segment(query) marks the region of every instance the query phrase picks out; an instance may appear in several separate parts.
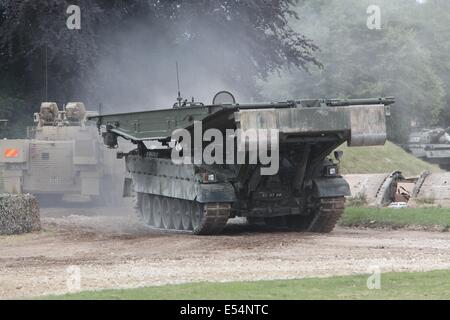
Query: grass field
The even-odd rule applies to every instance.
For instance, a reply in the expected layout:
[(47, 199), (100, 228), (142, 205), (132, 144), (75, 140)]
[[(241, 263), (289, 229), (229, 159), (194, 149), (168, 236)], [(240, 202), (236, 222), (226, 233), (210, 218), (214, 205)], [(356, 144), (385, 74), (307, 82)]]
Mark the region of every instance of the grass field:
[(160, 299), (193, 299), (197, 300), (214, 299), (234, 300), (243, 299), (282, 299), (286, 300), (297, 299), (450, 299), (450, 270), (441, 270), (439, 271), (421, 272), (381, 273), (380, 289), (368, 289), (367, 282), (369, 275), (344, 276), (325, 278), (312, 278), (293, 280), (217, 283), (198, 283), (152, 287), (147, 287), (134, 289), (94, 291), (58, 296), (43, 297), (47, 299)]
[(439, 167), (428, 163), (416, 158), (402, 149), (402, 148), (388, 141), (384, 146), (364, 147), (357, 147), (349, 148), (344, 145), (337, 149), (344, 151), (344, 156), (341, 165), (341, 174), (351, 174), (358, 173), (362, 174), (367, 173), (387, 173), (396, 170), (400, 170), (404, 175), (409, 176), (417, 175), (426, 170), (433, 172), (438, 172), (442, 171)]
[(433, 227), (437, 226), (447, 231), (450, 227), (450, 209), (446, 208), (407, 208), (401, 209), (379, 208), (350, 208), (345, 209), (345, 212), (340, 221), (340, 225), (349, 227), (356, 226), (392, 227), (418, 226), (425, 227)]

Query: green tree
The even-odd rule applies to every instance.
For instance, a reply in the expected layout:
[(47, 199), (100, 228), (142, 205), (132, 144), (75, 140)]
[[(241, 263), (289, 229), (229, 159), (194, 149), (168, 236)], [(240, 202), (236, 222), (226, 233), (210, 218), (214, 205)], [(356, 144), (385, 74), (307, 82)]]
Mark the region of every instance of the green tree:
[[(295, 28), (314, 40), (321, 49), (318, 57), (324, 65), (324, 69), (307, 75), (297, 72), (283, 73), (281, 78), (275, 74), (269, 82), (262, 84), (263, 91), (269, 94), (282, 92), (284, 96), (305, 97), (328, 97), (351, 98), (387, 96), (395, 96), (397, 101), (392, 110), (392, 116), (389, 122), (389, 134), (391, 139), (402, 142), (407, 135), (411, 120), (419, 121), (420, 125), (429, 126), (438, 124), (445, 107), (445, 81), (441, 74), (450, 74), (446, 72), (439, 72), (443, 61), (448, 61), (449, 51), (443, 52), (440, 46), (449, 39), (449, 34), (443, 30), (439, 33), (440, 39), (428, 36), (435, 31), (445, 27), (449, 19), (432, 24), (434, 14), (444, 9), (440, 2), (430, 2), (422, 6), (411, 0), (387, 1), (344, 0), (342, 1), (328, 1), (308, 2), (298, 8), (300, 19), (295, 22)], [(366, 25), (367, 17), (366, 8), (372, 4), (379, 5), (381, 12), (382, 30), (369, 30)]]
[[(99, 102), (103, 99), (112, 104), (137, 104), (126, 93), (134, 93), (139, 87), (146, 96), (138, 102), (152, 103), (154, 98), (167, 86), (167, 82), (162, 81), (164, 74), (174, 74), (175, 59), (185, 60), (184, 66), (195, 63), (203, 73), (190, 72), (198, 77), (189, 76), (189, 82), (209, 83), (204, 78), (206, 73), (227, 85), (243, 88), (252, 96), (256, 95), (255, 79), (264, 77), (288, 64), (296, 68), (306, 69), (309, 64), (320, 65), (313, 55), (318, 48), (308, 39), (290, 27), (288, 19), (297, 19), (297, 14), (291, 7), (296, 4), (296, 0), (243, 1), (239, 0), (167, 0), (80, 0), (76, 1), (60, 0), (2, 0), (0, 4), (0, 93), (2, 110), (16, 110), (11, 116), (15, 121), (22, 117), (30, 117), (42, 100), (50, 99), (61, 104), (74, 99), (90, 102)], [(70, 30), (66, 28), (66, 10), (69, 4), (79, 5), (82, 12), (82, 30)], [(22, 101), (17, 104), (10, 101)]]

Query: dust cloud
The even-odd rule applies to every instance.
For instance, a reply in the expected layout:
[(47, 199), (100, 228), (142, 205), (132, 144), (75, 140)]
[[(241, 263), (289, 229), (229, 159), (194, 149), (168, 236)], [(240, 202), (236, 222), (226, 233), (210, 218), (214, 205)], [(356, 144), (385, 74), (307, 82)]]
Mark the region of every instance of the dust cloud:
[[(246, 73), (246, 67), (240, 60), (236, 49), (226, 40), (230, 37), (210, 25), (202, 26), (200, 22), (188, 28), (183, 28), (180, 24), (168, 29), (163, 29), (158, 26), (136, 22), (126, 29), (105, 36), (108, 40), (108, 49), (101, 53), (96, 66), (88, 80), (93, 86), (84, 94), (90, 105), (103, 104), (102, 113), (112, 113), (149, 110), (170, 107), (176, 102), (177, 92), (176, 61), (179, 65), (181, 93), (184, 98), (190, 100), (194, 97), (196, 101), (208, 104), (212, 102), (213, 95), (220, 90), (230, 90), (240, 101), (253, 99), (242, 90), (238, 80), (242, 73)], [(194, 30), (190, 34), (185, 30)], [(201, 33), (194, 31), (202, 29)]]

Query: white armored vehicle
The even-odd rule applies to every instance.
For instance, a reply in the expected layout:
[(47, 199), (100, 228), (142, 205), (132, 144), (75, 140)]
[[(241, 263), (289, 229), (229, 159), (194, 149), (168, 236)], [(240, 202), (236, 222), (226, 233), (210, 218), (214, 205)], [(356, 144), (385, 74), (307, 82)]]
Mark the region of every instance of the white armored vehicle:
[(34, 121), (36, 125), (27, 129), (28, 139), (4, 139), (0, 141), (0, 165), (3, 169), (4, 188), (7, 193), (31, 193), (40, 196), (47, 196), (55, 200), (59, 199), (81, 201), (102, 200), (109, 203), (121, 198), (121, 190), (116, 190), (114, 182), (123, 180), (124, 169), (122, 161), (115, 161), (115, 153), (102, 145), (95, 127), (86, 125), (86, 116), (96, 116), (96, 112), (87, 111), (83, 103), (79, 102), (68, 103), (62, 111), (58, 109), (57, 104), (52, 102), (43, 102), (40, 108), (40, 112), (34, 114)]

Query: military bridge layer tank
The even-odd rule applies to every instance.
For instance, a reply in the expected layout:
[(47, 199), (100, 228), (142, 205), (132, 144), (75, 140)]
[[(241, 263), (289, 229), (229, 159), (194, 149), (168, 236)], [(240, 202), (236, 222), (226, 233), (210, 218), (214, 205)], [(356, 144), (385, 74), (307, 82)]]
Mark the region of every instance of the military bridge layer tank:
[[(125, 195), (135, 195), (138, 212), (146, 224), (159, 229), (198, 234), (216, 234), (222, 231), (230, 217), (246, 217), (249, 222), (263, 222), (270, 226), (283, 226), (299, 231), (328, 233), (333, 229), (344, 209), (344, 197), (350, 195), (349, 185), (338, 173), (338, 163), (342, 153), (335, 152), (336, 161), (330, 158), (330, 153), (346, 141), (349, 146), (362, 146), (383, 145), (386, 140), (386, 116), (389, 106), (395, 102), (393, 98), (345, 100), (322, 99), (264, 103), (238, 104), (230, 93), (220, 92), (210, 106), (197, 103), (180, 102), (172, 108), (140, 112), (94, 116), (89, 119), (97, 122), (98, 128), (104, 128), (103, 136), (105, 144), (112, 148), (117, 147), (119, 137), (129, 140), (138, 147), (129, 153), (118, 153), (118, 158), (125, 158), (129, 178), (125, 179)], [(248, 159), (251, 150), (250, 141), (237, 135), (230, 135), (227, 130), (278, 130), (279, 171), (271, 175), (261, 175), (263, 164), (258, 157), (257, 163), (241, 163), (209, 164), (195, 162), (180, 164), (174, 162), (172, 155), (174, 149), (182, 151), (184, 159), (195, 159), (195, 148), (184, 149), (186, 143), (173, 138), (173, 131), (184, 129), (195, 137), (195, 126), (200, 121), (202, 125), (201, 134), (212, 128), (235, 141), (235, 152), (244, 152)], [(209, 145), (203, 141), (201, 152)]]
[(410, 152), (415, 156), (428, 162), (439, 165), (441, 169), (450, 171), (450, 128), (434, 128), (432, 129), (423, 129), (411, 132), (406, 148)]

